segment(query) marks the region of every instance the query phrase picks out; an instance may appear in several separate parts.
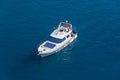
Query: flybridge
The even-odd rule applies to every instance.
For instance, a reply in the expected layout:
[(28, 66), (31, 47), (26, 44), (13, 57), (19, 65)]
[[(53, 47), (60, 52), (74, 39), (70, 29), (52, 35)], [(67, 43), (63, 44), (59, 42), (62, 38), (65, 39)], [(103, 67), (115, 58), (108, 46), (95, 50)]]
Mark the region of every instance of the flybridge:
[(68, 23), (68, 21), (64, 22), (60, 22), (59, 27), (57, 28), (63, 27), (67, 29), (72, 29), (72, 24)]
[(72, 32), (72, 25), (66, 22), (60, 22), (60, 23), (57, 29), (52, 32), (50, 36), (54, 37), (55, 38), (62, 39), (66, 36)]

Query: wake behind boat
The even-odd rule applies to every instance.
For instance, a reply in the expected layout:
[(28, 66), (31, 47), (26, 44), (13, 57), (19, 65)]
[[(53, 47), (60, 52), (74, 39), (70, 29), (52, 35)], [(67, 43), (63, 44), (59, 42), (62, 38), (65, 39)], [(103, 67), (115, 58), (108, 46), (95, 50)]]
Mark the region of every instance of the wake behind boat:
[(77, 34), (73, 29), (73, 28), (72, 24), (68, 23), (68, 21), (64, 22), (60, 22), (60, 25), (59, 23), (58, 28), (53, 31), (50, 35), (48, 39), (41, 44), (38, 48), (38, 55), (40, 55), (42, 57), (48, 56), (53, 54), (59, 51), (68, 45), (72, 42), (77, 38)]

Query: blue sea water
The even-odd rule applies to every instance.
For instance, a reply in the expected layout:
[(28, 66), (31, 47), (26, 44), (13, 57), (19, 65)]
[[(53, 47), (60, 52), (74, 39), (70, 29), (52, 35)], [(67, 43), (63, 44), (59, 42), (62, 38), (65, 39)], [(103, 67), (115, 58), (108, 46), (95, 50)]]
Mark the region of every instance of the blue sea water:
[[(0, 80), (120, 80), (120, 9), (119, 0), (62, 0), (59, 1), (55, 0), (18, 0), (0, 0)], [(62, 20), (66, 20), (66, 19), (70, 21), (73, 25), (77, 27), (78, 37), (75, 42), (74, 42), (64, 49), (56, 54), (43, 59), (37, 56), (37, 48), (39, 44), (47, 37), (58, 24)]]

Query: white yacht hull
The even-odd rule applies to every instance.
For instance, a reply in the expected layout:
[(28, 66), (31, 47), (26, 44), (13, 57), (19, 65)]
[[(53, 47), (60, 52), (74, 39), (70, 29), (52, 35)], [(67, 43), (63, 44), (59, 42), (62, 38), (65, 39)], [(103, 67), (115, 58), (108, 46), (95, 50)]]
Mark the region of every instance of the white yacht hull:
[(53, 54), (59, 51), (68, 45), (72, 42), (77, 38), (77, 34), (73, 29), (73, 28), (72, 24), (68, 23), (68, 21), (64, 22), (60, 22), (60, 24), (59, 24), (57, 29), (56, 29), (50, 34), (49, 38), (38, 47), (38, 55), (42, 56), (40, 57), (45, 57)]
[(58, 45), (57, 44), (57, 48), (55, 48), (52, 50), (46, 53), (42, 53), (38, 51), (38, 55), (40, 55), (43, 59), (43, 57), (47, 57), (48, 56), (56, 53), (62, 49), (64, 48), (71, 43), (77, 38), (77, 34), (76, 33), (74, 37), (69, 37), (71, 38)]

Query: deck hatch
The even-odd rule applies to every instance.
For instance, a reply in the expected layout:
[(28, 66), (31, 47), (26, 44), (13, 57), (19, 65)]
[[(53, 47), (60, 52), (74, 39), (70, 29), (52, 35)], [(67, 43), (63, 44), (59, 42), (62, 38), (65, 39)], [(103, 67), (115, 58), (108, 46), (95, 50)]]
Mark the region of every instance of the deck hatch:
[(55, 47), (56, 45), (48, 42), (43, 45), (46, 47), (51, 48), (51, 49)]

